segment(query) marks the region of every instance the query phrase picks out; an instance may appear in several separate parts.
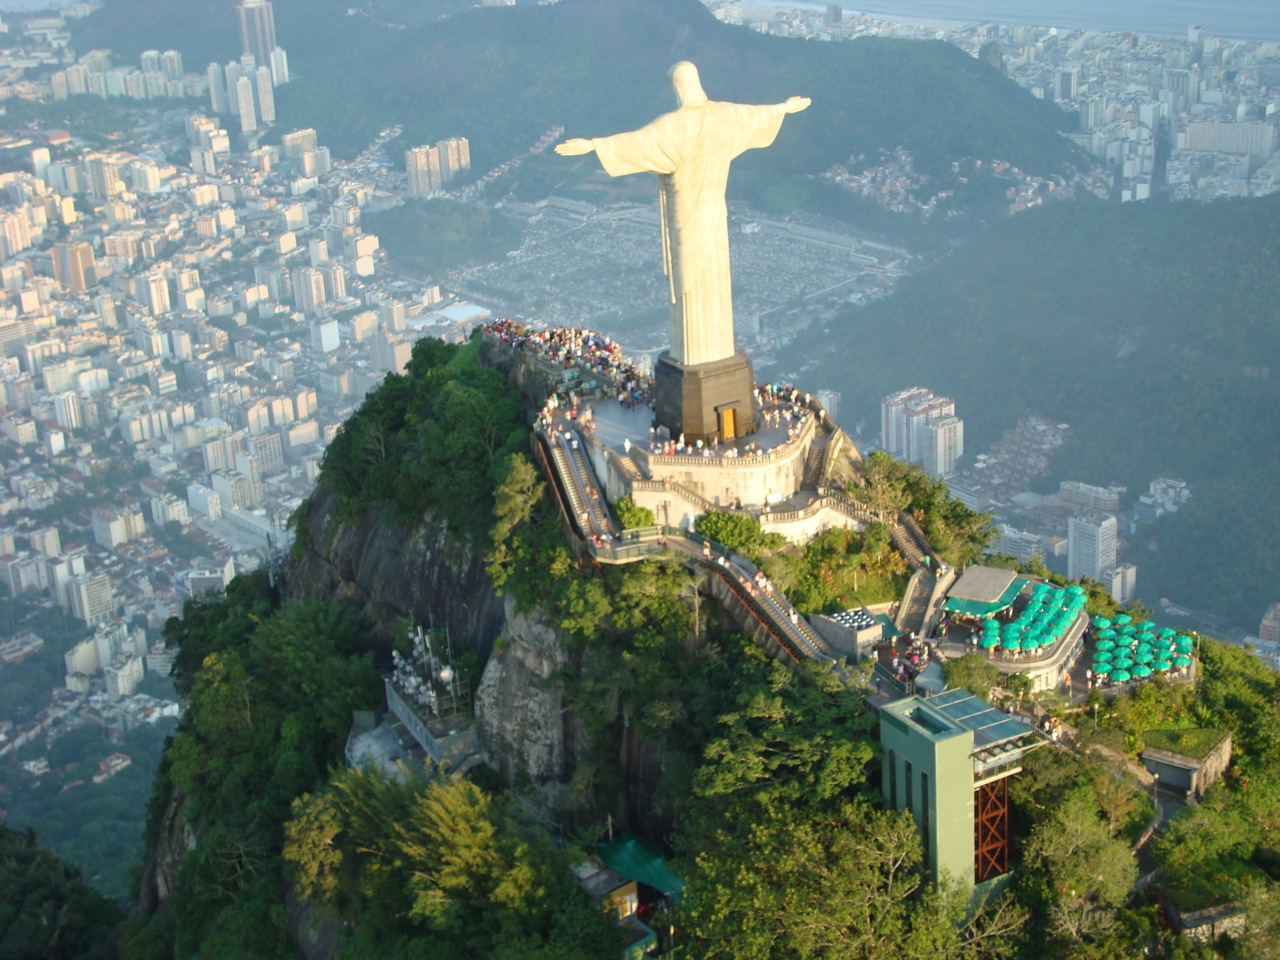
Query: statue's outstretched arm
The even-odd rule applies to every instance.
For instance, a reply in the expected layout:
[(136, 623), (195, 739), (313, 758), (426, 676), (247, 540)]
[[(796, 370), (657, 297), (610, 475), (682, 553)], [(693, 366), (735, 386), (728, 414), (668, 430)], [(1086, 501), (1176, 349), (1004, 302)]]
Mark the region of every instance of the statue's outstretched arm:
[(584, 155), (593, 152), (595, 149), (593, 142), (589, 139), (577, 138), (571, 138), (556, 146), (554, 151), (558, 154), (564, 156), (573, 156)]
[(783, 105), (785, 112), (789, 114), (799, 112), (805, 110), (811, 103), (811, 99), (807, 97), (792, 96)]

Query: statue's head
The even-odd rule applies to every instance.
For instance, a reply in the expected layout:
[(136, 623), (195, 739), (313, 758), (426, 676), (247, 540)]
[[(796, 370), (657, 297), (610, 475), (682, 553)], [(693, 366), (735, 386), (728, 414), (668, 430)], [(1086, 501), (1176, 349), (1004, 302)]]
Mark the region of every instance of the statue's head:
[(677, 63), (670, 69), (669, 74), (680, 107), (700, 107), (707, 103), (708, 99), (702, 87), (696, 66), (688, 61), (682, 61)]

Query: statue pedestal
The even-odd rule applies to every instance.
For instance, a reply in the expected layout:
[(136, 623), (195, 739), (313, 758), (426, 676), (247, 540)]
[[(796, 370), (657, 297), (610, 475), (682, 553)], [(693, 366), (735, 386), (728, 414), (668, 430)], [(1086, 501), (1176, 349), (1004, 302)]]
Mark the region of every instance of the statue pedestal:
[(658, 423), (668, 428), (673, 439), (683, 433), (687, 442), (708, 441), (714, 438), (725, 440), (748, 435), (756, 431), (758, 424), (754, 395), (754, 381), (751, 363), (745, 353), (738, 351), (731, 358), (689, 367), (672, 360), (668, 351), (661, 354), (654, 368), (655, 411)]

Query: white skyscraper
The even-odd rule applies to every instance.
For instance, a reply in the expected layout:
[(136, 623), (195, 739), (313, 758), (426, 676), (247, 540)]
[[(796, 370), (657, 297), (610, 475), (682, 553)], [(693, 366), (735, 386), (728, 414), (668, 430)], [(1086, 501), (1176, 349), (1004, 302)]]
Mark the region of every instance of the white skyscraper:
[(68, 391), (54, 395), (54, 410), (57, 423), (66, 430), (78, 430), (83, 426), (83, 422), (79, 397), (73, 392)]
[(923, 387), (914, 387), (883, 397), (881, 403), (881, 445), (884, 451), (899, 458), (906, 459), (908, 454), (908, 438), (905, 412), (908, 404), (933, 397), (932, 391)]
[(213, 62), (208, 65), (206, 73), (209, 88), (211, 109), (214, 113), (225, 115), (229, 112), (228, 96), (223, 69), (218, 63)]
[(256, 68), (255, 76), (259, 119), (264, 123), (273, 123), (276, 116), (274, 102), (272, 76), (270, 69), (264, 66)]
[(253, 55), (257, 64), (269, 64), (271, 53), (277, 46), (272, 4), (267, 0), (243, 0), (236, 7), (239, 24), (242, 47), (242, 54)]
[(253, 92), (254, 85), (247, 76), (241, 75), (236, 83), (236, 98), (242, 133), (248, 134), (257, 130), (257, 120)]
[(963, 454), (964, 425), (962, 420), (954, 416), (946, 416), (927, 421), (923, 429), (923, 456), (922, 465), (929, 476), (937, 478), (945, 478), (955, 474), (957, 467), (957, 462)]
[(1087, 514), (1070, 517), (1068, 528), (1068, 577), (1073, 580), (1083, 576), (1095, 580), (1102, 581), (1105, 573), (1116, 566), (1117, 546), (1117, 523), (1114, 516), (1102, 514)]
[(231, 61), (226, 64), (224, 72), (228, 97), (228, 109), (231, 115), (238, 116), (240, 107), (237, 95), (237, 84), (242, 74), (240, 64), (236, 61)]
[(270, 67), (275, 85), (281, 85), (289, 82), (289, 71), (286, 51), (280, 47), (276, 47), (270, 53)]

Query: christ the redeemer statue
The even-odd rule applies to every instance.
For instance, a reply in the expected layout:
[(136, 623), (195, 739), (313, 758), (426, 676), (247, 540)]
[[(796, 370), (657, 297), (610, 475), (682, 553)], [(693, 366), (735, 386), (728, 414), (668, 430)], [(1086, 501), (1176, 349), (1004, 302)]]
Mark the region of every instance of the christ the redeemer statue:
[(608, 175), (615, 176), (644, 172), (659, 174), (664, 269), (670, 284), (670, 358), (682, 366), (698, 366), (735, 357), (725, 190), (731, 161), (745, 150), (770, 146), (787, 114), (805, 110), (811, 100), (795, 96), (780, 104), (750, 105), (710, 101), (702, 88), (696, 67), (686, 60), (671, 67), (670, 77), (680, 106), (636, 131), (592, 139), (571, 139), (555, 147), (558, 154), (573, 156), (595, 151)]

